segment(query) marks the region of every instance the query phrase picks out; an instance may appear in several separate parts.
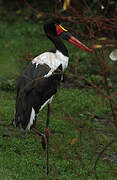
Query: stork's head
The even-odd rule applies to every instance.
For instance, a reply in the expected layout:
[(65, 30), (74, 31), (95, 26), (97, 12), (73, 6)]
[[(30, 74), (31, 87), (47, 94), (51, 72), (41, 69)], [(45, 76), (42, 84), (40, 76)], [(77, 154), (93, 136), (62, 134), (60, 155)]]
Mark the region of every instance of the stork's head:
[(49, 20), (45, 22), (44, 26), (44, 30), (48, 37), (51, 37), (56, 38), (60, 37), (66, 40), (70, 43), (74, 45), (75, 46), (90, 52), (93, 52), (93, 50), (88, 48), (87, 46), (82, 43), (68, 32), (68, 30), (66, 29), (61, 25), (59, 20), (57, 19), (53, 19), (55, 20)]

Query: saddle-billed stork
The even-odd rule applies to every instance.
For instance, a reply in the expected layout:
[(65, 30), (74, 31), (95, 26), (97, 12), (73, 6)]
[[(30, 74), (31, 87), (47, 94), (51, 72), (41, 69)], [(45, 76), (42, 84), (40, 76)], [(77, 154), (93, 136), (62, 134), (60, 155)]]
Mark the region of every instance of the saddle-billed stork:
[[(63, 77), (62, 71), (63, 72), (67, 67), (69, 58), (68, 51), (64, 44), (61, 40), (60, 38), (62, 38), (66, 40), (73, 45), (83, 49), (87, 51), (92, 52), (93, 51), (79, 41), (74, 37), (62, 26), (60, 24), (59, 20), (50, 20), (46, 21), (44, 25), (44, 29), (45, 33), (49, 39), (53, 42), (56, 48), (55, 52), (46, 52), (36, 57), (30, 62), (28, 66), (25, 70), (22, 76), (19, 81), (17, 90), (16, 105), (16, 109), (15, 116), (13, 122), (13, 123), (16, 127), (20, 125), (21, 123), (22, 128), (30, 130), (32, 128), (33, 130), (37, 115), (42, 108), (47, 104), (48, 105), (47, 116), (46, 133), (47, 143), (48, 145), (49, 131), (49, 124), (50, 106), (53, 96), (57, 91), (57, 88), (59, 84)], [(38, 134), (42, 135), (41, 133)]]

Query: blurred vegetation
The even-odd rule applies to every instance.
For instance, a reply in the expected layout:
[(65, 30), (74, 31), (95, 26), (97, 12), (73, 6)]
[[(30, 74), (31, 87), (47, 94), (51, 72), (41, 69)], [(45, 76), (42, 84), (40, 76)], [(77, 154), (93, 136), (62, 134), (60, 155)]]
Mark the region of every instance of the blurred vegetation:
[[(66, 1), (50, 0), (40, 1), (32, 0), (18, 1), (0, 0), (0, 175), (2, 180), (20, 179), (25, 180), (30, 179), (35, 180), (39, 179), (68, 180), (74, 179), (85, 180), (95, 180), (97, 175), (100, 180), (115, 180), (117, 177), (117, 155), (116, 153), (117, 145), (116, 141), (104, 151), (98, 161), (96, 171), (94, 169), (95, 162), (100, 152), (110, 141), (116, 137), (116, 129), (112, 112), (109, 102), (110, 98), (112, 100), (115, 113), (117, 108), (116, 102), (117, 98), (116, 94), (117, 82), (116, 74), (117, 74), (116, 62), (110, 61), (109, 56), (110, 52), (116, 47), (116, 42), (117, 2), (114, 0), (100, 1), (82, 0), (78, 1), (74, 0), (69, 1), (70, 3), (64, 11), (63, 4)], [(36, 56), (53, 48), (53, 44), (46, 37), (43, 30), (43, 24), (46, 19), (51, 17), (59, 17), (62, 23), (66, 27), (80, 40), (95, 51), (93, 54), (83, 51), (65, 42), (64, 42), (69, 51), (70, 57), (69, 66), (65, 73), (65, 81), (52, 103), (51, 123), (50, 152), (50, 177), (46, 177), (45, 153), (42, 149), (39, 138), (35, 136), (32, 132), (24, 132), (9, 125), (14, 115), (16, 89), (17, 81), (28, 63)], [(46, 107), (40, 112), (36, 126), (43, 132), (45, 128), (46, 114)], [(105, 83), (107, 79), (108, 84)], [(106, 91), (108, 90), (110, 94)]]

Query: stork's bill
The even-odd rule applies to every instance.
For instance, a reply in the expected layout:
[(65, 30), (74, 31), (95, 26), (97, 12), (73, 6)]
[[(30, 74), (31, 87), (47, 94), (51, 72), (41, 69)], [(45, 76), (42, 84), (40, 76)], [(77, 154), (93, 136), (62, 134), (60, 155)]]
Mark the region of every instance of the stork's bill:
[(75, 46), (90, 52), (93, 52), (93, 50), (89, 48), (85, 45), (82, 43), (68, 32), (68, 30), (67, 30), (61, 25), (56, 25), (56, 29), (57, 35), (62, 37), (63, 39), (67, 40), (67, 41)]

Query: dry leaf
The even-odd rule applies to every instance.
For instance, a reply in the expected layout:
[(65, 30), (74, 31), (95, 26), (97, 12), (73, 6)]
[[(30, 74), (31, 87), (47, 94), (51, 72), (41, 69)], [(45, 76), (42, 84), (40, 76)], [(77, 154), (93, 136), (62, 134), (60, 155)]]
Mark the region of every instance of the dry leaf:
[(106, 135), (102, 134), (102, 136), (105, 140), (109, 141), (109, 139)]
[(98, 38), (98, 40), (103, 41), (107, 40), (107, 37), (102, 37)]
[(72, 145), (76, 144), (78, 142), (78, 138), (73, 138), (70, 143)]
[(21, 14), (21, 10), (17, 10), (16, 13), (17, 14)]
[(39, 13), (36, 15), (37, 19), (40, 19), (43, 15), (43, 13)]
[(92, 46), (94, 47), (92, 48), (98, 49), (102, 48), (102, 45), (98, 44), (96, 44)]
[(63, 7), (64, 12), (68, 7), (70, 3), (70, 0), (65, 0), (63, 6)]

